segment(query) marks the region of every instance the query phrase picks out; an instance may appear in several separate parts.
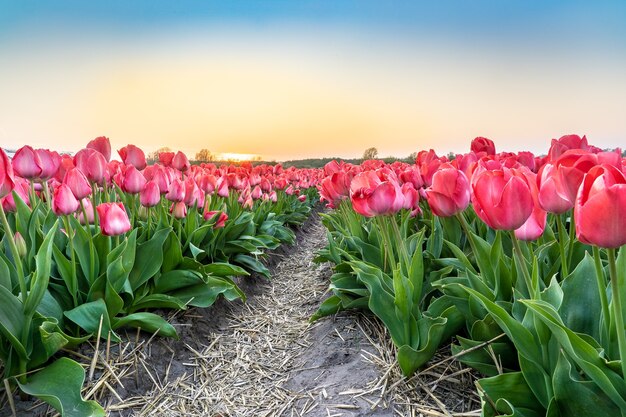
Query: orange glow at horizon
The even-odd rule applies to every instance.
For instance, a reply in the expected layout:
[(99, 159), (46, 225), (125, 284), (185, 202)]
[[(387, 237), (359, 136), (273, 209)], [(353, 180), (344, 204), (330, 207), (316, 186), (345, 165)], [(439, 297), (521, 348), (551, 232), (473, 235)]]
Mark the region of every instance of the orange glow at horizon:
[(252, 154), (234, 153), (220, 153), (217, 159), (221, 161), (232, 161), (236, 162), (251, 161), (255, 159), (261, 158), (261, 155)]

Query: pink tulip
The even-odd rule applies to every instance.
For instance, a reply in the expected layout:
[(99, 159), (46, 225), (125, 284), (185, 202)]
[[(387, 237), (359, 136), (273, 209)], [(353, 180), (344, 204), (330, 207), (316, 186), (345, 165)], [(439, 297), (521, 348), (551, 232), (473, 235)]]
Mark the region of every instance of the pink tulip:
[(302, 202), (306, 201), (307, 197), (307, 196), (303, 194), (303, 195), (298, 196), (298, 200), (301, 202)]
[(173, 202), (182, 202), (185, 197), (185, 185), (183, 181), (179, 179), (174, 179), (170, 184), (168, 191), (165, 196), (165, 198)]
[(66, 174), (63, 183), (67, 185), (78, 200), (82, 199), (88, 196), (92, 193), (92, 189), (90, 184), (88, 180), (81, 170), (77, 168), (71, 168)]
[(546, 225), (547, 213), (541, 206), (539, 200), (539, 189), (537, 185), (537, 175), (529, 170), (522, 170), (523, 175), (526, 177), (533, 201), (533, 209), (529, 217), (524, 224), (515, 230), (515, 235), (517, 239), (528, 241), (537, 240), (543, 233)]
[(229, 196), (229, 192), (228, 181), (225, 177), (220, 177), (217, 181), (217, 194), (221, 197), (226, 198)]
[(440, 169), (434, 173), (432, 180), (432, 185), (425, 191), (428, 202), (431, 209), (434, 214), (440, 217), (449, 217), (465, 210), (469, 204), (470, 198), (470, 187), (469, 182), (463, 171), (458, 170), (450, 164), (446, 163), (440, 167)]
[(553, 164), (545, 164), (540, 170), (538, 174), (539, 186), (539, 192), (538, 197), (539, 205), (546, 211), (551, 213), (560, 214), (564, 213), (574, 207), (575, 200), (571, 195), (562, 177), (562, 171), (558, 170)]
[(107, 162), (104, 156), (99, 152), (89, 148), (85, 148), (76, 153), (74, 157), (74, 165), (83, 172), (89, 181), (99, 184), (104, 184), (106, 178)]
[(101, 136), (94, 139), (87, 144), (86, 148), (92, 149), (97, 151), (101, 153), (104, 157), (108, 163), (111, 159), (111, 147), (110, 142), (108, 138), (104, 136)]
[(146, 183), (144, 187), (140, 193), (140, 202), (142, 206), (147, 207), (152, 207), (157, 205), (160, 201), (160, 193), (158, 184), (154, 181), (151, 180)]
[(352, 181), (350, 187), (352, 204), (355, 211), (364, 216), (370, 217), (395, 213), (401, 209), (404, 203), (404, 196), (397, 182), (390, 180), (382, 181), (377, 172), (371, 171), (367, 171), (357, 175)]
[(550, 161), (554, 161), (560, 157), (564, 153), (569, 150), (582, 150), (587, 151), (589, 147), (586, 136), (581, 137), (573, 134), (563, 136), (557, 140), (553, 138), (548, 155)]
[[(205, 213), (204, 214), (204, 219), (207, 220), (211, 220), (211, 219), (215, 220), (215, 224), (214, 224), (213, 228), (217, 229), (218, 228), (222, 228), (225, 226), (225, 222), (228, 220), (228, 216), (226, 213), (219, 211), (209, 211)], [(219, 217), (215, 215), (219, 213)]]
[(79, 206), (79, 202), (74, 195), (71, 190), (69, 186), (65, 184), (62, 184), (55, 188), (53, 197), (52, 202), (52, 209), (55, 214), (59, 216), (64, 215), (68, 215), (73, 213), (77, 210)]
[(41, 161), (38, 155), (32, 147), (25, 145), (16, 152), (11, 162), (14, 171), (17, 175), (30, 180), (34, 180), (39, 178), (42, 172)]
[(262, 194), (263, 194), (261, 189), (258, 185), (256, 186), (255, 186), (251, 193), (251, 197), (255, 200), (261, 198)]
[[(327, 201), (330, 208), (336, 208), (343, 199), (349, 199), (351, 178), (350, 174), (342, 171), (338, 171), (323, 179), (322, 181), (318, 186), (321, 198)], [(289, 186), (288, 190), (293, 187)]]
[(577, 238), (583, 243), (599, 246), (605, 248), (618, 248), (626, 243), (626, 177), (621, 170), (611, 165), (605, 164), (592, 168), (585, 176), (578, 193), (574, 209), (574, 214)]
[(475, 173), (471, 187), (471, 200), (477, 215), (490, 227), (497, 230), (514, 230), (523, 225), (531, 214), (533, 209), (533, 201), (530, 188), (526, 179), (522, 173), (515, 169), (502, 168), (498, 170), (485, 170), (479, 173)]
[(175, 217), (173, 218), (181, 219), (185, 218), (187, 214), (187, 207), (185, 203), (181, 201), (182, 202), (176, 202), (172, 204), (170, 208), (170, 212)]
[(61, 158), (59, 154), (55, 151), (50, 151), (46, 149), (36, 149), (35, 152), (40, 159), (42, 171), (39, 177), (40, 181), (46, 181), (55, 176), (60, 167), (61, 163)]
[(0, 198), (10, 194), (14, 187), (14, 175), (12, 166), (11, 161), (6, 154), (2, 148), (0, 148)]
[(135, 194), (140, 193), (143, 189), (147, 181), (143, 174), (137, 170), (134, 166), (130, 165), (127, 168), (124, 174), (121, 188), (126, 192), (131, 194)]
[(126, 211), (122, 203), (102, 203), (96, 207), (100, 223), (100, 227), (102, 235), (109, 236), (116, 236), (125, 233), (131, 229), (131, 225)]
[(482, 152), (488, 155), (495, 155), (495, 151), (496, 151), (494, 142), (492, 140), (482, 137), (477, 137), (471, 141), (471, 151), (476, 153), (480, 153)]
[[(13, 190), (25, 204), (30, 205), (30, 198), (29, 194), (30, 186), (30, 182), (20, 177), (16, 177), (14, 180), (14, 186)], [(16, 212), (16, 204), (14, 199), (13, 192), (9, 192), (6, 196), (2, 198), (2, 206), (5, 211), (10, 212)]]
[(143, 170), (147, 165), (145, 156), (144, 151), (134, 145), (130, 144), (117, 151), (125, 164), (134, 166), (139, 170)]
[(178, 151), (174, 157), (173, 158), (171, 164), (172, 167), (182, 172), (186, 172), (190, 168), (190, 164), (188, 159), (184, 153), (179, 151)]
[[(84, 211), (80, 210), (76, 212), (77, 218), (82, 225), (90, 224), (94, 224), (94, 215), (93, 206), (89, 198), (82, 199)], [(86, 214), (86, 222), (85, 219), (85, 212)]]
[(276, 191), (272, 190), (269, 194), (268, 197), (270, 201), (275, 203), (277, 200), (278, 199)]
[(217, 180), (214, 175), (209, 174), (205, 174), (200, 177), (200, 180), (198, 184), (198, 185), (202, 191), (206, 194), (212, 194), (214, 191), (216, 187)]

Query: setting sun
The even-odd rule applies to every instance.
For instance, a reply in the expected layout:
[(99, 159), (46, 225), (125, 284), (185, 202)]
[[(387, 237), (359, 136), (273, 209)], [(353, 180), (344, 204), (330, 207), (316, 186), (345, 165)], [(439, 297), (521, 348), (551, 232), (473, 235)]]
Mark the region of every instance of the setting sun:
[(237, 153), (222, 153), (218, 155), (220, 160), (227, 161), (233, 161), (237, 162), (246, 161), (258, 160), (260, 159), (260, 155), (253, 154)]

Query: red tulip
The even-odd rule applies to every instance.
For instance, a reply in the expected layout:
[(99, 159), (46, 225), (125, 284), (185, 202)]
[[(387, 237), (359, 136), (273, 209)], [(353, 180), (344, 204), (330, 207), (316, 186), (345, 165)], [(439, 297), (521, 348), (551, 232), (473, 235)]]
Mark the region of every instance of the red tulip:
[(404, 196), (397, 182), (392, 180), (382, 181), (377, 173), (373, 171), (367, 171), (357, 175), (352, 181), (350, 187), (352, 204), (355, 211), (364, 216), (370, 217), (395, 213), (401, 209), (404, 203)]
[(109, 162), (111, 158), (111, 147), (110, 142), (108, 138), (104, 136), (101, 136), (94, 139), (87, 144), (86, 148), (92, 149), (97, 151), (101, 153), (104, 157), (107, 162)]
[(494, 142), (492, 140), (482, 137), (477, 137), (471, 141), (471, 151), (477, 153), (483, 152), (489, 155), (495, 155), (495, 151), (496, 151)]
[(67, 185), (70, 189), (75, 197), (79, 200), (84, 198), (88, 196), (92, 193), (92, 189), (90, 184), (88, 180), (81, 170), (77, 168), (71, 168), (66, 174), (63, 183)]
[(463, 211), (469, 205), (470, 197), (470, 187), (468, 179), (463, 172), (448, 164), (444, 164), (440, 168), (433, 176), (432, 181), (432, 185), (425, 191), (429, 205), (433, 213), (440, 217), (449, 217)]
[(190, 164), (188, 159), (185, 154), (179, 151), (178, 151), (171, 161), (171, 166), (176, 169), (182, 172), (186, 172), (190, 167)]
[(65, 184), (62, 184), (55, 188), (53, 197), (52, 202), (52, 209), (55, 214), (59, 215), (68, 215), (73, 213), (77, 210), (79, 206), (79, 202), (74, 195), (71, 190), (69, 186)]
[(144, 187), (140, 193), (140, 202), (142, 206), (147, 207), (152, 207), (157, 205), (160, 201), (160, 193), (158, 184), (152, 180), (146, 183)]
[(159, 162), (164, 166), (166, 167), (170, 167), (172, 163), (173, 157), (174, 159), (175, 153), (173, 152), (160, 152), (158, 155)]
[(12, 165), (10, 160), (2, 148), (0, 148), (0, 198), (10, 194), (14, 187), (13, 170)]
[(140, 193), (143, 189), (146, 183), (146, 179), (141, 172), (138, 171), (133, 165), (127, 167), (126, 171), (124, 174), (121, 188), (126, 192), (131, 194), (135, 194)]
[(298, 195), (298, 199), (301, 203), (302, 202), (306, 201), (307, 197), (307, 196), (303, 194), (299, 196)]
[(109, 236), (116, 236), (125, 233), (131, 229), (131, 225), (127, 214), (123, 204), (121, 203), (102, 203), (96, 207), (100, 223), (102, 235)]
[(117, 151), (125, 164), (134, 166), (139, 170), (143, 170), (147, 165), (145, 156), (144, 151), (134, 145), (130, 144)]
[(31, 180), (38, 179), (42, 172), (41, 161), (38, 155), (32, 147), (25, 145), (16, 152), (11, 162), (14, 172), (21, 177)]
[(471, 201), (478, 216), (490, 227), (497, 230), (515, 230), (524, 224), (533, 211), (533, 201), (530, 188), (524, 175), (517, 169), (502, 168), (498, 170), (485, 170), (481, 172), (475, 172), (471, 189)]
[[(205, 213), (204, 214), (204, 219), (207, 220), (211, 220), (211, 219), (215, 220), (214, 228), (217, 229), (217, 228), (221, 228), (225, 226), (225, 222), (228, 220), (228, 216), (226, 213), (219, 211), (209, 211)], [(215, 215), (219, 213), (219, 217)]]
[(607, 248), (618, 248), (626, 243), (626, 177), (622, 171), (612, 165), (604, 164), (592, 168), (585, 176), (578, 193), (574, 209), (574, 214), (577, 237), (581, 242)]

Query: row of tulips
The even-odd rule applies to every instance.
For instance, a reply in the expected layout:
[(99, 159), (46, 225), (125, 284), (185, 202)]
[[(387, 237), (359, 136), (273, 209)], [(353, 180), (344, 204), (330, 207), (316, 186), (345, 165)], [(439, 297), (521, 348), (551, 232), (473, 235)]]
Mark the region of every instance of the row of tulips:
[[(119, 328), (132, 327), (163, 336), (176, 337), (176, 331), (167, 321), (150, 310), (211, 306), (220, 295), (231, 301), (245, 296), (231, 278), (255, 272), (269, 277), (269, 271), (262, 262), (266, 251), (294, 241), (292, 226), (303, 224), (317, 198), (316, 184), (321, 174), (318, 170), (284, 169), (280, 166), (191, 165), (183, 153), (162, 153), (157, 164), (147, 166), (143, 150), (130, 144), (118, 151), (122, 161), (110, 160), (111, 150), (108, 138), (100, 137), (72, 156), (24, 146), (11, 159), (0, 149), (0, 246), (0, 357), (6, 379), (24, 393), (43, 398), (65, 416), (104, 415), (104, 411), (96, 402), (84, 400), (79, 396), (85, 373), (80, 365), (67, 358), (56, 359), (61, 349), (70, 349), (93, 337), (119, 341)], [(55, 383), (60, 374), (73, 376), (61, 387)]]
[(335, 263), (331, 284), (332, 296), (321, 305), (314, 319), (345, 309), (357, 308), (371, 310), (386, 326), (397, 349), (397, 361), (407, 377), (426, 364), (438, 347), (455, 337), (451, 348), (460, 360), (485, 375), (477, 382), (484, 416), (535, 416), (626, 415), (626, 334), (623, 303), (626, 275), (626, 251), (618, 249), (626, 243), (626, 163), (619, 150), (603, 151), (588, 144), (586, 137), (569, 135), (553, 141), (546, 156), (537, 157), (529, 152), (496, 153), (493, 141), (476, 137), (469, 153), (449, 159), (437, 156), (432, 150), (418, 153), (415, 164), (367, 161), (359, 166), (333, 162), (327, 165), (319, 187), (321, 197), (335, 210), (323, 217), (329, 232), (329, 243), (317, 259)]

